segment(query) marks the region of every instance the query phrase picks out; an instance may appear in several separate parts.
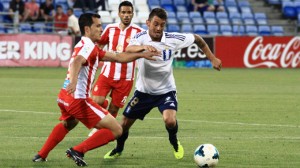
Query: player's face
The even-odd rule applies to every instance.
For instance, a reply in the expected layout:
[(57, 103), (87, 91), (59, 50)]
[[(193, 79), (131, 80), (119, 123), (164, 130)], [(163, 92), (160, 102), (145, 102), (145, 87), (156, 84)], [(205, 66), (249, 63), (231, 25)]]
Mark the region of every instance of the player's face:
[(101, 35), (103, 31), (101, 21), (99, 18), (93, 17), (93, 23), (90, 28), (89, 30), (89, 34), (88, 32), (90, 39), (94, 42), (99, 41), (101, 37)]
[(151, 20), (147, 20), (147, 23), (146, 21), (149, 30), (149, 34), (153, 41), (161, 41), (161, 38), (163, 34), (164, 29), (166, 24), (166, 20), (160, 18), (156, 16), (154, 16)]
[(120, 18), (122, 24), (123, 23), (124, 25), (128, 25), (130, 24), (134, 14), (133, 15), (133, 11), (132, 7), (128, 6), (121, 6), (120, 10), (118, 14)]

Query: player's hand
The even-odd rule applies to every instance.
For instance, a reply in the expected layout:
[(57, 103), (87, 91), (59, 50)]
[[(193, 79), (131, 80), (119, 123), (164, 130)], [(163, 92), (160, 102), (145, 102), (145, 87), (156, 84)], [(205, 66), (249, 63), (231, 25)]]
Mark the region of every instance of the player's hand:
[(148, 60), (151, 60), (156, 61), (156, 57), (155, 59), (154, 56), (159, 56), (162, 54), (160, 53), (162, 52), (158, 51), (153, 52), (155, 51), (151, 52), (147, 51), (142, 53), (143, 55), (142, 54), (143, 58), (144, 58)]
[(222, 67), (222, 63), (220, 59), (216, 58), (215, 57), (212, 61), (213, 68), (219, 71), (220, 71)]
[(157, 49), (154, 47), (150, 45), (143, 45), (144, 51), (157, 52)]
[(66, 88), (67, 93), (69, 94), (73, 94), (75, 92), (76, 88), (76, 83), (69, 83), (67, 87)]

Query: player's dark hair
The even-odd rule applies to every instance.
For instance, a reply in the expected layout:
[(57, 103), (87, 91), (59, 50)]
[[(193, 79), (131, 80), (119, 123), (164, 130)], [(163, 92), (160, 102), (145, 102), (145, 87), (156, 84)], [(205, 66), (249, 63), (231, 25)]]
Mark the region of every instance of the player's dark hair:
[(152, 9), (149, 15), (148, 20), (151, 21), (154, 16), (156, 16), (163, 20), (167, 20), (167, 12), (162, 8), (155, 8), (153, 9)]
[(102, 17), (98, 14), (94, 13), (85, 13), (81, 15), (80, 14), (79, 21), (79, 25), (81, 33), (81, 35), (85, 35), (85, 32), (84, 27), (86, 26), (91, 27), (92, 23), (93, 25), (93, 19), (91, 18), (100, 18)]
[(122, 6), (128, 6), (132, 8), (132, 12), (134, 9), (133, 4), (129, 1), (123, 1), (119, 4), (119, 8), (118, 9), (120, 13), (120, 11)]

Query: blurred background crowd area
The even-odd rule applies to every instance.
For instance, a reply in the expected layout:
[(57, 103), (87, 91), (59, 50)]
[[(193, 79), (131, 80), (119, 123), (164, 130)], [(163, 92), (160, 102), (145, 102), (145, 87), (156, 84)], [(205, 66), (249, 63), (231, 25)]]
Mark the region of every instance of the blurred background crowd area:
[[(149, 13), (153, 8), (160, 7), (164, 8), (168, 13), (168, 23), (166, 27), (166, 31), (175, 32), (195, 33), (204, 36), (214, 36), (218, 35), (231, 36), (295, 36), (300, 35), (300, 0), (128, 0), (134, 4), (134, 17), (132, 22), (139, 25), (147, 30), (145, 22), (147, 20)], [(81, 14), (87, 12), (97, 12), (102, 16), (103, 28), (108, 24), (119, 21), (118, 12), (119, 3), (123, 0), (0, 0), (0, 34), (27, 33), (57, 33), (63, 35), (69, 35), (80, 36), (78, 24), (78, 19)]]

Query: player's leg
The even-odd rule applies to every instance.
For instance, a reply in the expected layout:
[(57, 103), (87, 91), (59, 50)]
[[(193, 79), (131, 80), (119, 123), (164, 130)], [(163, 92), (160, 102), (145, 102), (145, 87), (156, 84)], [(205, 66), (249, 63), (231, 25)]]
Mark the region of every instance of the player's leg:
[(124, 116), (121, 122), (121, 125), (123, 129), (123, 133), (117, 140), (117, 144), (115, 148), (107, 153), (104, 157), (104, 159), (114, 159), (120, 156), (122, 152), (124, 149), (125, 143), (127, 139), (129, 134), (129, 130), (132, 125), (133, 125), (136, 120), (137, 119), (130, 119)]
[(162, 112), (163, 120), (165, 123), (166, 129), (168, 132), (169, 136), (169, 140), (174, 149), (174, 155), (176, 159), (180, 159), (183, 158), (184, 154), (184, 151), (182, 146), (178, 140), (177, 137), (178, 127), (178, 123), (176, 118), (177, 108), (177, 104), (176, 92), (174, 91), (161, 96), (161, 99), (160, 104), (158, 107), (161, 112)]
[[(99, 75), (99, 76), (96, 82), (92, 91), (92, 96), (91, 96), (94, 102), (95, 102), (101, 106), (106, 110), (109, 105), (109, 100), (105, 98), (111, 90), (112, 88), (109, 79), (102, 75)], [(91, 132), (88, 135), (89, 137), (93, 135), (99, 129), (93, 128)]]
[(136, 91), (135, 91), (134, 95), (128, 103), (125, 109), (124, 108), (123, 117), (121, 123), (121, 125), (123, 129), (123, 133), (121, 137), (117, 139), (117, 147), (107, 153), (104, 157), (104, 159), (112, 159), (116, 158), (121, 155), (121, 154), (124, 149), (125, 143), (127, 139), (129, 134), (129, 130), (136, 120), (136, 119), (140, 119), (143, 120), (146, 114), (148, 114), (153, 107), (152, 98), (150, 95)]
[(113, 89), (111, 91), (111, 95), (110, 93), (111, 98), (111, 102), (108, 110), (115, 118), (118, 114), (118, 112), (120, 108), (123, 108), (130, 93), (133, 85), (133, 81), (121, 80), (117, 81), (113, 81), (112, 84)]
[(71, 130), (78, 124), (78, 120), (77, 120), (73, 118), (69, 118), (69, 119), (63, 121), (55, 126), (49, 136), (45, 143), (37, 155), (36, 154), (32, 160), (34, 162), (40, 162), (47, 161), (47, 159), (46, 159), (50, 151), (58, 144), (63, 140), (67, 133)]
[(46, 161), (46, 159), (50, 151), (59, 143), (63, 140), (67, 133), (71, 130), (78, 124), (78, 120), (71, 116), (66, 110), (65, 104), (69, 104), (67, 103), (65, 103), (63, 99), (64, 98), (63, 93), (60, 93), (58, 104), (58, 107), (59, 105), (61, 111), (61, 115), (59, 119), (63, 121), (62, 122), (56, 125), (53, 129), (45, 143), (37, 155), (36, 154), (32, 160), (33, 162), (37, 162)]
[(104, 109), (96, 103), (91, 100), (89, 98), (81, 102), (80, 107), (73, 112), (74, 117), (80, 121), (88, 128), (94, 127), (100, 130), (84, 141), (77, 145), (71, 148), (66, 151), (67, 156), (73, 159), (78, 166), (85, 166), (87, 165), (83, 158), (84, 154), (88, 151), (104, 145), (117, 138), (122, 134), (122, 127), (114, 117), (110, 115), (108, 111)]

